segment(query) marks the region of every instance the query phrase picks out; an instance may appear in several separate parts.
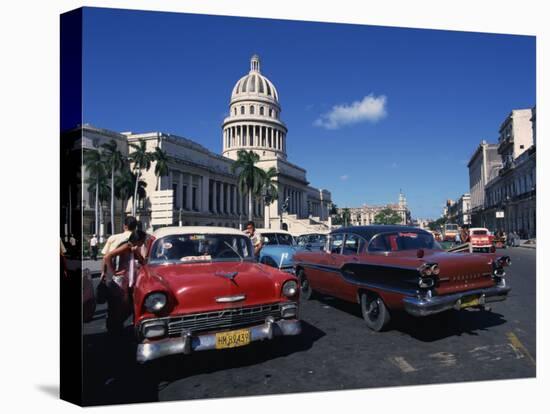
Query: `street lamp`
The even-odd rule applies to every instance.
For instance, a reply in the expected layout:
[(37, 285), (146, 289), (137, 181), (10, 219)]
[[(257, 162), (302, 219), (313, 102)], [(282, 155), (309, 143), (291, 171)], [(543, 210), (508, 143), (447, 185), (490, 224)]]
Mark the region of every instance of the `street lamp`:
[(281, 206), (280, 221), (280, 229), (283, 229), (283, 213), (285, 213), (287, 211), (289, 202), (289, 198), (287, 195), (287, 197)]

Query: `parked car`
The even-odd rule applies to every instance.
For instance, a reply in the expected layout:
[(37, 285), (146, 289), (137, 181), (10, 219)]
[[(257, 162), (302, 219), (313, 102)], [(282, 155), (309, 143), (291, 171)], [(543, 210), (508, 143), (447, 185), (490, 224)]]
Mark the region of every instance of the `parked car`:
[(138, 341), (137, 360), (142, 363), (172, 354), (189, 354), (199, 351), (239, 347), (254, 341), (269, 340), (276, 336), (297, 335), (302, 331), (298, 318), (299, 286), (295, 276), (256, 262), (250, 239), (239, 230), (219, 227), (166, 227), (155, 231), (148, 242), (146, 263), (139, 270), (133, 295), (134, 309), (134, 326)]
[(296, 274), (300, 280), (303, 299), (310, 299), (314, 291), (359, 304), (367, 326), (377, 332), (385, 328), (394, 312), (403, 310), (414, 316), (421, 317), (453, 309), (460, 309), (476, 307), (485, 309), (486, 303), (505, 300), (511, 288), (506, 285), (504, 267), (510, 264), (509, 256), (498, 257), (494, 254), (470, 253), (450, 253), (442, 250), (431, 234), (419, 228), (403, 226), (379, 225), (375, 226), (357, 226), (337, 229), (330, 234), (326, 250), (317, 252), (302, 251), (296, 254)]
[(260, 251), (259, 262), (266, 265), (277, 268), (285, 272), (294, 273), (294, 256), (298, 251), (305, 250), (307, 248), (297, 245), (293, 237), (288, 231), (280, 230), (274, 230), (263, 229), (258, 230), (261, 234), (263, 246)]
[(494, 250), (494, 237), (490, 231), (486, 228), (475, 227), (469, 229), (469, 234), (470, 238), (471, 248), (473, 252), (479, 251), (488, 253)]
[(327, 238), (329, 232), (322, 233), (319, 232), (315, 233), (307, 233), (301, 234), (295, 237), (297, 245), (304, 248), (312, 250), (320, 250), (324, 248)]

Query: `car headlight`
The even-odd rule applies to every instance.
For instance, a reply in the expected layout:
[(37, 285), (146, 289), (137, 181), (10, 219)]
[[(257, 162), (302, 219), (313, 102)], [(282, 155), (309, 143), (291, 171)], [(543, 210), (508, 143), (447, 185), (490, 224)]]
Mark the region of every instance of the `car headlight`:
[(165, 307), (167, 302), (167, 298), (166, 294), (160, 292), (156, 292), (148, 295), (145, 300), (144, 305), (147, 311), (154, 313), (161, 311)]
[(296, 295), (298, 291), (298, 286), (295, 280), (289, 280), (283, 284), (282, 293), (285, 296), (289, 298), (296, 296)]

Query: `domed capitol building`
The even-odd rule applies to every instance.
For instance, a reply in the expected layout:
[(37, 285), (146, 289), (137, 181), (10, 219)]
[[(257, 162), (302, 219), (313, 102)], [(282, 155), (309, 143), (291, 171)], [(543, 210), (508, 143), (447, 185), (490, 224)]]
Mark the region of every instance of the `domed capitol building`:
[[(265, 170), (273, 167), (278, 171), (274, 181), (278, 190), (278, 198), (267, 206), (261, 196), (255, 199), (253, 205), (253, 216), (257, 226), (278, 229), (283, 222), (292, 233), (320, 230), (328, 228), (329, 209), (332, 202), (330, 191), (310, 186), (306, 176), (306, 170), (287, 160), (286, 146), (288, 129), (281, 117), (282, 110), (276, 86), (261, 72), (260, 56), (254, 55), (250, 61), (250, 71), (238, 80), (232, 90), (229, 106), (229, 113), (222, 123), (222, 154), (216, 154), (195, 141), (164, 132), (152, 132), (142, 133), (110, 131), (87, 124), (71, 132), (81, 134), (83, 148), (100, 148), (101, 144), (114, 139), (123, 155), (127, 155), (132, 148), (127, 144), (145, 140), (148, 151), (153, 151), (158, 146), (167, 153), (169, 170), (168, 175), (158, 178), (154, 173), (155, 167), (154, 162), (150, 169), (142, 172), (142, 179), (146, 184), (146, 196), (139, 201), (137, 215), (148, 229), (159, 221), (152, 221), (152, 199), (158, 191), (173, 190), (173, 210), (168, 224), (224, 226), (238, 228), (246, 223), (248, 215), (248, 205), (246, 194), (241, 194), (238, 188), (237, 177), (231, 170), (239, 150), (253, 151), (261, 157), (257, 166)], [(94, 233), (94, 216), (95, 194), (84, 189), (82, 202), (84, 235)], [(105, 205), (101, 214), (104, 220), (99, 233), (110, 234), (109, 207)], [(115, 222), (115, 230), (119, 228), (122, 217), (118, 213)], [(116, 211), (120, 212), (124, 208), (117, 199)], [(286, 200), (288, 208), (285, 212), (282, 205)]]

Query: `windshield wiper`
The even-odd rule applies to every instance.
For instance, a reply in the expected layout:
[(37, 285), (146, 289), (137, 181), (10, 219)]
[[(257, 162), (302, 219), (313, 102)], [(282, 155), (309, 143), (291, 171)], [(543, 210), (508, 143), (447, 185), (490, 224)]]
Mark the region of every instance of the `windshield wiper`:
[(226, 241), (224, 241), (224, 244), (228, 246), (239, 258), (241, 262), (241, 264), (244, 260), (244, 259), (235, 248)]

